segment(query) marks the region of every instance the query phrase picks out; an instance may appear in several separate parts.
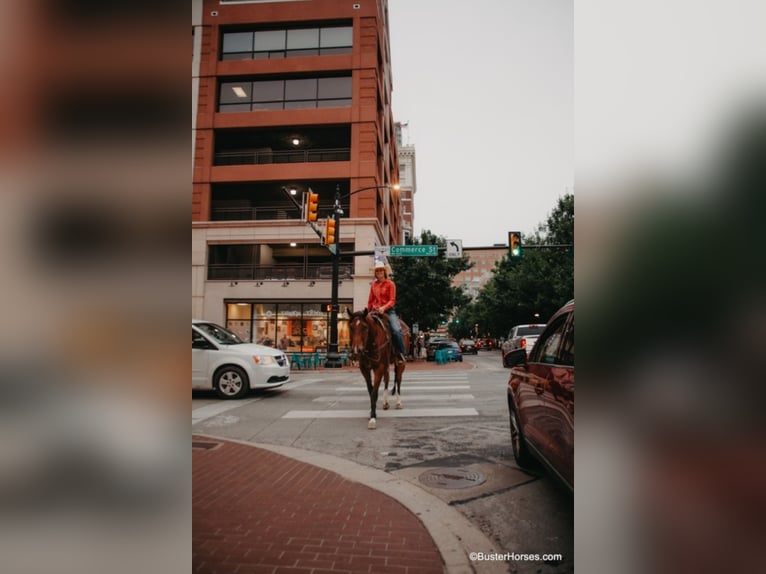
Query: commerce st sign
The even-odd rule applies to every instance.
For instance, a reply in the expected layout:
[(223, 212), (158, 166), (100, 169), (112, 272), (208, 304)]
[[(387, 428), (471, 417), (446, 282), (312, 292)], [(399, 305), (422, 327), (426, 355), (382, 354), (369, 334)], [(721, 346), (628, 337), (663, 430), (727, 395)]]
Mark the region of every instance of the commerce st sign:
[(388, 255), (393, 256), (438, 256), (438, 245), (390, 245)]

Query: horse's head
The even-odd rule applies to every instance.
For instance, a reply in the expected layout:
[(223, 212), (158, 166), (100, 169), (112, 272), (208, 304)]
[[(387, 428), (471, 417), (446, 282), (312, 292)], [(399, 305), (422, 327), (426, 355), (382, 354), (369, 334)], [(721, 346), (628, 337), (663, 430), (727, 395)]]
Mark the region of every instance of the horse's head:
[(363, 311), (357, 311), (351, 314), (349, 321), (351, 356), (355, 358), (366, 348), (369, 339), (370, 329), (370, 325), (367, 319), (367, 312), (366, 309)]

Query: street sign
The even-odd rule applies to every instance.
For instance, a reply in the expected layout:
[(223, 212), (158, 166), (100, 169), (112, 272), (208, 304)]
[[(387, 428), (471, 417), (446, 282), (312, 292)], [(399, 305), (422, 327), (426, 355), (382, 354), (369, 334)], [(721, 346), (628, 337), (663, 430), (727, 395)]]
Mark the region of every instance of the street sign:
[(438, 245), (390, 245), (390, 256), (438, 256)]
[(448, 239), (446, 243), (446, 247), (445, 258), (461, 258), (463, 249), (462, 244), (462, 240), (452, 239)]

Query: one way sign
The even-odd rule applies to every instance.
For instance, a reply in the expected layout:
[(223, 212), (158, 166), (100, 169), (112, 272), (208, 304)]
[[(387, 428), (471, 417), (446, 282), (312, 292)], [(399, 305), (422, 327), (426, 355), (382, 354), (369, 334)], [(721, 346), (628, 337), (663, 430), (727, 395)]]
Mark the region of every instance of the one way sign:
[(463, 250), (462, 244), (462, 240), (448, 239), (446, 245), (445, 258), (461, 258)]

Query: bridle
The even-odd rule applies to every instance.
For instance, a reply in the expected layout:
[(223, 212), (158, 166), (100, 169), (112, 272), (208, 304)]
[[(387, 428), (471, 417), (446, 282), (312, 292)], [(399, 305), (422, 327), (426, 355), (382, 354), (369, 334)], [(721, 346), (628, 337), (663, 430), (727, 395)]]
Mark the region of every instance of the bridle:
[[(367, 330), (366, 345), (358, 354), (372, 362), (381, 362), (381, 351), (387, 344), (390, 345), (390, 337), (388, 332), (380, 322), (381, 321), (377, 313), (374, 317), (370, 313), (371, 320), (377, 321), (385, 336), (385, 341), (379, 345), (375, 345), (374, 339), (371, 335), (371, 328), (369, 324), (366, 324), (367, 318), (358, 314), (351, 322), (357, 322), (359, 328), (364, 328)], [(374, 351), (375, 355), (371, 355)]]

